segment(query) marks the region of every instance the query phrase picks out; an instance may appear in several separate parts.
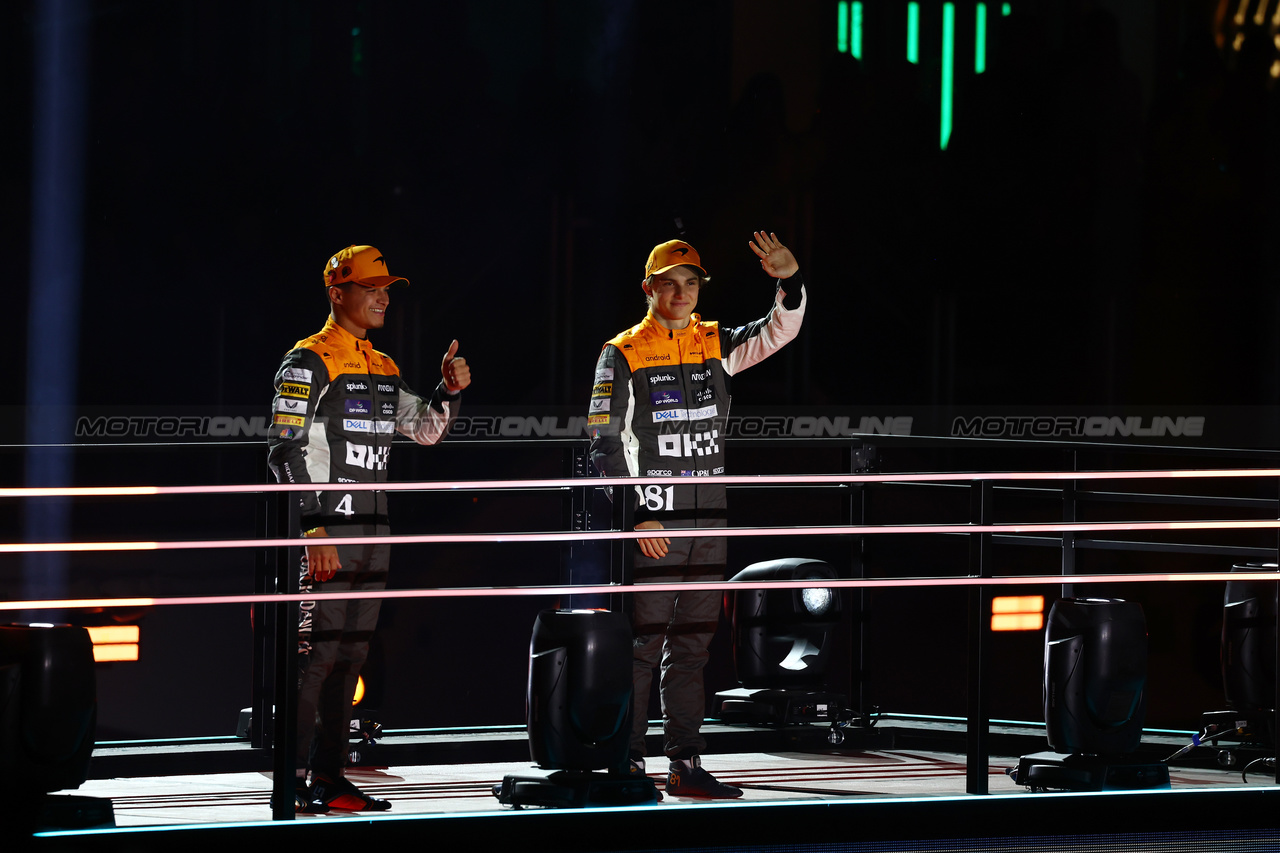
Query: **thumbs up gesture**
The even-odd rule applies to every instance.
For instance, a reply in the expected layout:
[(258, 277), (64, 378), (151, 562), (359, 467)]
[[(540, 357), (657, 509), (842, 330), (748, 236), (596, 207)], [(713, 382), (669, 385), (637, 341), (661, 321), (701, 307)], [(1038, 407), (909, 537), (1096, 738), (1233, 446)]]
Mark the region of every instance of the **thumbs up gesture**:
[(454, 339), (451, 344), (442, 361), (442, 374), (446, 389), (450, 393), (456, 393), (467, 387), (470, 383), (470, 369), (464, 358), (456, 356), (459, 346), (458, 340)]

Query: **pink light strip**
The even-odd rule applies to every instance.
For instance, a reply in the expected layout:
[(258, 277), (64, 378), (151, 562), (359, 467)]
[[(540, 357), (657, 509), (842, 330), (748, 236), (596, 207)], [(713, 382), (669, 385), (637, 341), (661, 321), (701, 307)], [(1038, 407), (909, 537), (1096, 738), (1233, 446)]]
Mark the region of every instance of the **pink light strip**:
[(375, 598), (383, 599), (527, 597), (687, 590), (830, 588), (880, 588), (1062, 585), (1065, 581), (1074, 584), (1101, 584), (1167, 582), (1279, 581), (1280, 572), (1215, 572), (1174, 574), (1047, 575), (991, 578), (962, 577), (888, 579), (814, 579), (762, 582), (687, 582), (662, 584), (467, 588), (411, 590), (351, 591), (330, 593), (264, 594), (143, 598), (0, 601), (0, 611), (82, 608), (268, 603), (332, 599), (345, 600)]
[[(309, 491), (448, 491), (503, 489), (557, 489), (587, 486), (625, 486), (672, 482), (670, 477), (605, 478), (601, 477), (530, 480), (496, 480), (440, 481), (334, 484), (249, 484), (214, 486), (155, 486), (32, 488), (0, 488), (0, 498), (61, 497), (116, 497), (150, 495), (222, 494)], [(1189, 470), (1053, 472), (994, 472), (786, 475), (723, 475), (697, 478), (698, 484), (757, 485), (940, 482), (1144, 479), (1280, 477), (1280, 469), (1193, 469)]]
[[(1078, 532), (1238, 529), (1280, 529), (1280, 520), (1226, 520), (1036, 524), (976, 524), (718, 528), (663, 529), (660, 536), (668, 538), (767, 536), (775, 535), (973, 534), (977, 533), (1020, 534)], [(147, 550), (220, 549), (299, 546), (304, 541), (298, 537), (265, 539), (40, 543), (0, 543), (0, 553), (143, 551)], [(337, 545), (358, 544), (375, 537), (380, 543), (395, 544), (431, 543), (476, 543), (551, 542), (654, 538), (654, 531), (564, 531), (552, 532), (478, 534), (428, 534), (369, 537), (330, 537), (323, 540), (324, 544)]]

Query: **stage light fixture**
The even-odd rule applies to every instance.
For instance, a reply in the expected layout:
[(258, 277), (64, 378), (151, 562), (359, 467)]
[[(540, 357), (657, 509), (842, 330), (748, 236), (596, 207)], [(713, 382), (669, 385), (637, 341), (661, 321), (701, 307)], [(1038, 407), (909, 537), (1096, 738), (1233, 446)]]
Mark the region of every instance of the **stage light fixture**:
[(0, 625), (0, 768), (0, 793), (14, 820), (69, 827), (114, 825), (110, 800), (86, 797), (46, 796), (52, 792), (77, 788), (86, 780), (95, 737), (97, 703), (92, 641), (84, 628), (58, 624), (36, 623)]
[(801, 599), (807, 612), (813, 616), (821, 616), (829, 612), (834, 602), (834, 591), (827, 588), (808, 588), (801, 590)]
[(1045, 635), (1043, 695), (1047, 740), (1053, 751), (1024, 756), (1010, 774), (1016, 783), (1038, 790), (1096, 790), (1169, 788), (1168, 767), (1163, 763), (1151, 763), (1132, 755), (1140, 743), (1146, 710), (1147, 628), (1141, 604), (1119, 599), (1074, 598), (1057, 600), (1051, 609)]
[[(1202, 716), (1202, 729), (1197, 746), (1214, 743), (1221, 748), (1217, 755), (1218, 763), (1226, 767), (1234, 766), (1242, 754), (1246, 759), (1259, 755), (1275, 755), (1275, 726), (1277, 615), (1280, 611), (1280, 585), (1279, 581), (1228, 581), (1224, 589), (1220, 651), (1220, 667), (1227, 710), (1207, 711)], [(1232, 566), (1234, 572), (1277, 571), (1277, 563), (1249, 563)]]
[[(1280, 608), (1280, 583), (1265, 581), (1227, 581), (1224, 595), (1220, 658), (1225, 697), (1229, 706), (1240, 711), (1261, 711), (1272, 718), (1276, 695), (1276, 659), (1277, 613)], [(1232, 571), (1276, 571), (1277, 563), (1236, 565)]]
[[(843, 604), (838, 590), (816, 584), (801, 588), (727, 590), (723, 602), (730, 624), (736, 675), (742, 687), (716, 693), (720, 717), (727, 722), (774, 723), (824, 722), (834, 720), (843, 706), (843, 697), (825, 691), (825, 676), (832, 649), (831, 634), (842, 618)], [(804, 558), (787, 558), (753, 564), (730, 578), (734, 582), (785, 580), (830, 580), (838, 576), (826, 562)]]
[(543, 610), (536, 619), (530, 644), (530, 659), (527, 688), (527, 726), (531, 756), (538, 769), (506, 776), (492, 791), (502, 804), (515, 806), (574, 807), (651, 803), (658, 797), (652, 780), (645, 776), (631, 777), (628, 753), (632, 713), (632, 631), (624, 614), (599, 610)]

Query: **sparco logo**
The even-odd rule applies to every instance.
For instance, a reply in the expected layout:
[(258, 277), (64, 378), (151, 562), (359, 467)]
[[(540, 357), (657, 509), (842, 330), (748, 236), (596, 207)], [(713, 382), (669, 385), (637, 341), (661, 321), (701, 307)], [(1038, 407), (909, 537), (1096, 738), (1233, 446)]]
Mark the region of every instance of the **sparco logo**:
[(672, 469), (648, 469), (646, 472), (646, 476), (672, 476), (673, 474)]
[(669, 353), (665, 354), (650, 356), (645, 356), (644, 360), (647, 362), (664, 361), (671, 361), (671, 355)]
[(651, 384), (657, 384), (663, 382), (675, 382), (677, 378), (673, 375), (668, 373), (658, 374), (652, 375), (648, 378)]

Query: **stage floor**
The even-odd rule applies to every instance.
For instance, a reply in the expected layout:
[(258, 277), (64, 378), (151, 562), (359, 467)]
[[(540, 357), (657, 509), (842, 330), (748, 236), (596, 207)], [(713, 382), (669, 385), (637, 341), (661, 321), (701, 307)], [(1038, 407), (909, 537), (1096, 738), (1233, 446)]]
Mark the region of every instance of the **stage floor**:
[[(492, 794), (504, 776), (533, 770), (522, 726), (485, 730), (422, 730), (391, 732), (378, 744), (381, 766), (352, 768), (349, 775), (362, 789), (393, 801), (392, 811), (381, 813), (338, 812), (273, 822), (270, 807), (270, 752), (233, 739), (206, 739), (200, 742), (99, 744), (86, 782), (78, 789), (50, 796), (68, 798), (45, 813), (67, 815), (81, 797), (85, 815), (109, 800), (115, 828), (88, 828), (85, 822), (47, 825), (28, 840), (32, 850), (75, 853), (147, 853), (212, 845), (249, 849), (284, 845), (387, 849), (420, 844), (424, 838), (466, 838), (470, 849), (505, 849), (518, 841), (521, 850), (563, 853), (643, 853), (737, 849), (772, 853), (793, 852), (800, 838), (813, 850), (847, 853), (994, 851), (1001, 853), (1062, 853), (1156, 851), (1280, 849), (1280, 832), (1272, 819), (1280, 789), (1260, 767), (1243, 782), (1240, 769), (1219, 768), (1214, 749), (1197, 749), (1169, 769), (1171, 790), (1032, 793), (1004, 773), (1022, 757), (1046, 750), (1043, 725), (993, 723), (989, 729), (988, 796), (967, 794), (965, 723), (956, 719), (884, 715), (873, 729), (847, 729), (843, 744), (830, 746), (826, 727), (754, 728), (707, 722), (703, 730), (709, 745), (704, 765), (721, 779), (744, 788), (742, 799), (706, 801), (671, 797), (644, 805), (558, 809), (505, 807)], [(1191, 733), (1147, 731), (1136, 758), (1155, 764), (1187, 744)], [(663, 787), (665, 759), (649, 760), (650, 776)], [(650, 727), (649, 749), (657, 754), (660, 729)]]
[[(719, 778), (744, 788), (743, 804), (773, 801), (808, 802), (870, 798), (951, 797), (965, 795), (965, 757), (957, 754), (897, 748), (889, 751), (767, 752), (705, 755), (705, 766)], [(124, 827), (269, 821), (270, 772), (234, 772), (89, 780), (76, 791), (78, 795), (111, 799), (117, 826)], [(353, 769), (349, 775), (363, 790), (394, 802), (389, 816), (465, 813), (498, 813), (510, 810), (498, 803), (491, 790), (507, 774), (529, 770), (531, 763), (452, 764)], [(1240, 769), (1171, 768), (1172, 789), (1220, 789), (1242, 786)], [(1018, 764), (1016, 757), (992, 759), (989, 768), (989, 791), (992, 796), (1035, 796), (1006, 777), (1005, 768)], [(301, 815), (303, 821), (367, 820), (371, 815), (337, 811), (324, 815)], [(664, 809), (708, 805), (708, 801), (667, 797), (661, 803), (638, 807)], [(1248, 787), (1272, 786), (1272, 778), (1261, 773), (1251, 777)], [(662, 758), (649, 761), (649, 770), (666, 769)], [(650, 772), (661, 791), (664, 773)]]

